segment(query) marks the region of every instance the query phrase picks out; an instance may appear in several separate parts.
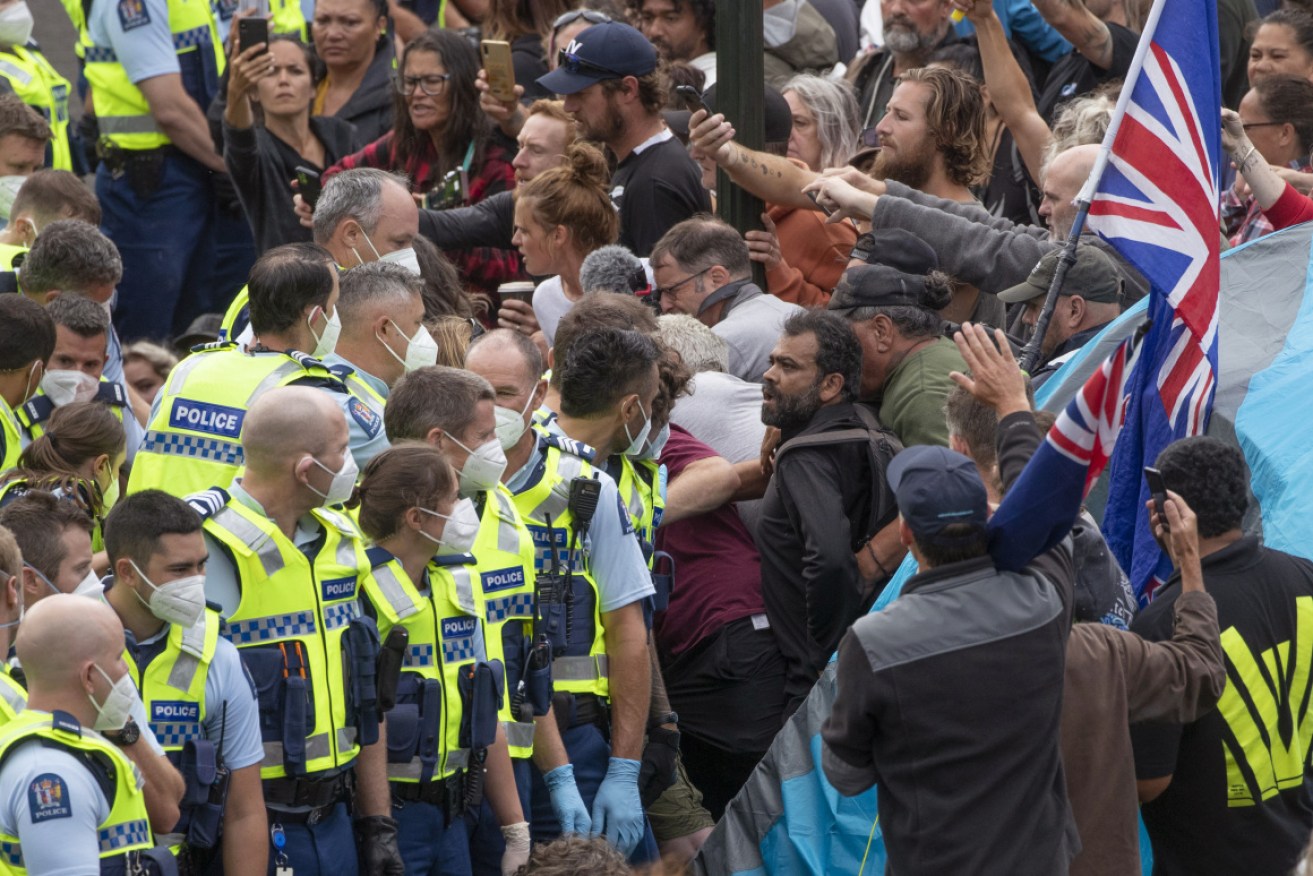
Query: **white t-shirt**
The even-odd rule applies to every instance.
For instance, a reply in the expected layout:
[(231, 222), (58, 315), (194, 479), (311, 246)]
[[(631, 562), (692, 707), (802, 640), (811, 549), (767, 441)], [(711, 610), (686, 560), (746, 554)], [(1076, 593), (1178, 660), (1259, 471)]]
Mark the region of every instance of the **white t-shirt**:
[(555, 331), (560, 320), (573, 306), (574, 302), (566, 297), (560, 277), (556, 276), (543, 281), (535, 288), (532, 305), (536, 319), (550, 347), (554, 344)]
[[(761, 420), (762, 392), (760, 384), (748, 382), (731, 374), (707, 371), (698, 373), (689, 385), (689, 394), (677, 400), (671, 415), (672, 420), (733, 464), (758, 458), (766, 427)], [(741, 519), (753, 533), (760, 513), (760, 500), (736, 503)]]

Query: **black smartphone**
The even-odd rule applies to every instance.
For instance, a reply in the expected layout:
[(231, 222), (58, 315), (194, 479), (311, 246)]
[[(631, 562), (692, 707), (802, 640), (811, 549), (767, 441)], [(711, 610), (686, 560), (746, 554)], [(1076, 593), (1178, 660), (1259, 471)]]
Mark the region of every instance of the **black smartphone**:
[(252, 16), (240, 19), (238, 25), (238, 34), (240, 49), (244, 51), (253, 46), (262, 43), (266, 45), (266, 52), (268, 41), (268, 19), (261, 17)]
[(314, 209), (321, 192), (320, 174), (303, 166), (299, 166), (295, 168), (298, 187), (298, 192), (307, 205)]
[(1167, 496), (1167, 489), (1160, 471), (1155, 468), (1146, 466), (1143, 471), (1158, 515), (1164, 530), (1169, 530), (1169, 526), (1165, 511), (1165, 503)]
[(814, 190), (806, 193), (807, 195), (817, 207), (820, 210), (828, 216), (833, 214), (834, 211), (819, 202), (818, 195)]
[(694, 86), (680, 85), (675, 88), (676, 93), (681, 96), (690, 112), (695, 112), (699, 110), (706, 110), (710, 116), (711, 112), (702, 100), (701, 93)]

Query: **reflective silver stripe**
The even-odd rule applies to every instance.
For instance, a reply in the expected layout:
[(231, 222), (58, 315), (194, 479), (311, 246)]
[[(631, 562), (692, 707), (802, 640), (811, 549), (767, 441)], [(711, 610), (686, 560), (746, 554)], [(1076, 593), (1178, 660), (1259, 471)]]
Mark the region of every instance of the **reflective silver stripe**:
[(468, 766), (469, 760), (469, 753), (468, 749), (453, 749), (447, 753), (447, 767), (454, 769), (464, 769)]
[(203, 614), (201, 618), (193, 625), (183, 630), (180, 646), (182, 650), (199, 658), (204, 657), (207, 628), (210, 618)]
[[(416, 780), (421, 778), (423, 767), (420, 758), (416, 757), (405, 763), (389, 763), (387, 767), (389, 779)], [(467, 749), (455, 749), (447, 753), (447, 767), (453, 770), (466, 768), (469, 758)], [(433, 779), (446, 778), (437, 774), (440, 764), (435, 764)]]
[(406, 763), (388, 763), (387, 768), (387, 772), (389, 779), (401, 780), (411, 780), (418, 781), (422, 773), (422, 765), (418, 758), (416, 758)]
[(207, 617), (203, 617), (190, 627), (183, 630), (180, 646), (181, 650), (170, 672), (168, 683), (173, 688), (184, 691), (190, 688), (194, 680), (204, 654), (207, 624)]
[(558, 482), (554, 485), (549, 496), (527, 515), (532, 520), (545, 522), (548, 514), (553, 518), (553, 526), (559, 525), (556, 521), (567, 510), (569, 485), (572, 479), (581, 475), (584, 463), (580, 458), (564, 453), (559, 453), (557, 467)]
[(256, 399), (265, 392), (278, 386), (287, 378), (305, 371), (304, 367), (297, 361), (293, 359), (281, 364), (264, 378), (255, 388), (247, 399), (244, 408), (249, 409)]
[(20, 67), (8, 61), (0, 60), (0, 74), (8, 78), (18, 80), (21, 85), (26, 86), (32, 81), (33, 75)]
[[(307, 762), (313, 760), (330, 756), (330, 738), (328, 733), (321, 733), (307, 738), (305, 744), (305, 757)], [(278, 741), (266, 741), (262, 743), (264, 752), (263, 766), (283, 766), (284, 750), (283, 743)]]
[(354, 727), (342, 727), (336, 729), (338, 752), (344, 752), (349, 750), (355, 746), (357, 735), (357, 729)]
[(504, 552), (514, 554), (519, 552), (520, 542), (519, 531), (515, 525), (516, 515), (512, 502), (498, 490), (491, 491), (497, 500), (497, 512), (498, 520), (497, 541), (498, 549)]
[[(135, 116), (111, 116), (97, 117), (101, 134), (134, 134), (163, 133), (154, 119), (151, 115), (137, 115)], [(87, 61), (93, 60), (88, 56)]]
[(16, 713), (24, 710), (26, 706), (26, 701), (24, 696), (16, 689), (7, 683), (0, 681), (0, 696)]
[(552, 676), (554, 680), (565, 681), (590, 681), (608, 678), (608, 660), (605, 654), (576, 657), (558, 657), (553, 661)]
[(244, 517), (231, 507), (226, 507), (210, 518), (214, 523), (232, 533), (257, 555), (267, 577), (272, 577), (283, 569), (285, 565), (282, 554), (272, 536)]
[(390, 565), (383, 565), (373, 570), (373, 578), (378, 590), (384, 598), (398, 619), (403, 619), (418, 612), (419, 606), (411, 599), (407, 595), (403, 586)]
[(472, 582), (469, 567), (465, 566), (451, 566), (446, 569), (452, 577), (455, 587), (455, 600), (458, 606), (468, 614), (479, 615), (474, 599)]
[(208, 361), (207, 357), (202, 355), (194, 355), (183, 359), (173, 370), (170, 374), (167, 392), (168, 401), (172, 402), (173, 397), (177, 396), (192, 371), (204, 361)]
[(535, 725), (531, 723), (511, 722), (502, 722), (509, 746), (521, 748), (533, 748)]
[(630, 494), (626, 501), (627, 510), (634, 521), (640, 521), (645, 514), (645, 509), (638, 483), (638, 476), (635, 471), (631, 479), (630, 490)]
[(358, 566), (356, 558), (355, 546), (353, 541), (349, 536), (339, 534), (339, 542), (335, 552), (336, 559), (339, 564), (348, 568), (353, 568)]

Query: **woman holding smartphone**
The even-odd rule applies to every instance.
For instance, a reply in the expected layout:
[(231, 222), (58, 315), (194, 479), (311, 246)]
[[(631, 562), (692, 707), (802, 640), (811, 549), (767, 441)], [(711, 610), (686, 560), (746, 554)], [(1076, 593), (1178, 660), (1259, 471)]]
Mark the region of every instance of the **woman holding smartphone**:
[(224, 160), (236, 188), (254, 236), (257, 253), (285, 243), (311, 240), (311, 231), (300, 225), (292, 205), (293, 182), (298, 166), (318, 172), (356, 150), (360, 145), (353, 125), (335, 117), (310, 115), (316, 82), (310, 49), (294, 37), (274, 35), (268, 43), (242, 48), (236, 40), (230, 62), (227, 101), (223, 117)]

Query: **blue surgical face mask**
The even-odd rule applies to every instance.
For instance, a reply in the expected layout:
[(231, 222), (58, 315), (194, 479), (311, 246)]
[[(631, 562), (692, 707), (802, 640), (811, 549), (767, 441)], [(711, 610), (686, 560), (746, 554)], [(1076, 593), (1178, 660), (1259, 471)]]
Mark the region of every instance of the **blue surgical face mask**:
[(625, 434), (631, 443), (624, 451), (623, 455), (631, 457), (638, 457), (642, 454), (651, 430), (651, 419), (639, 400), (638, 407), (644, 418), (644, 424), (636, 436), (631, 434), (628, 423), (624, 423)]
[(670, 437), (671, 430), (668, 422), (656, 435), (647, 446), (636, 458), (643, 460), (655, 460), (659, 458)]

